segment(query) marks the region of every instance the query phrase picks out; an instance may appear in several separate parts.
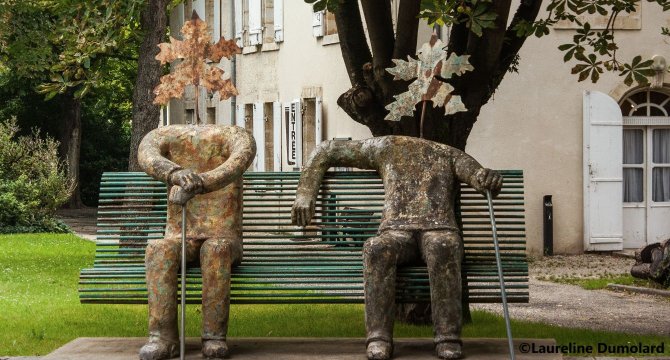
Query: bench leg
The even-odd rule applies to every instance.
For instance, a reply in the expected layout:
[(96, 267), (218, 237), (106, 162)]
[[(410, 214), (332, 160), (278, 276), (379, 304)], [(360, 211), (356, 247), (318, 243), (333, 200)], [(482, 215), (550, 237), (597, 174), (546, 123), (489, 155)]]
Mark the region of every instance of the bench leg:
[(428, 268), (431, 293), (432, 316), (434, 328), (434, 341), (437, 346), (438, 357), (445, 359), (457, 358), (461, 357), (461, 345), (460, 338), (462, 326), (462, 300), (461, 261), (463, 253), (463, 245), (460, 237), (457, 233), (450, 231), (427, 231), (421, 235), (421, 251)]
[(411, 232), (401, 231), (384, 231), (379, 236), (370, 238), (365, 242), (363, 251), (364, 269), (365, 317), (367, 344), (367, 354), (369, 359), (390, 359), (392, 349), (393, 327), (395, 311), (395, 295), (396, 269), (398, 265), (410, 261), (418, 256), (418, 248), (413, 240)]

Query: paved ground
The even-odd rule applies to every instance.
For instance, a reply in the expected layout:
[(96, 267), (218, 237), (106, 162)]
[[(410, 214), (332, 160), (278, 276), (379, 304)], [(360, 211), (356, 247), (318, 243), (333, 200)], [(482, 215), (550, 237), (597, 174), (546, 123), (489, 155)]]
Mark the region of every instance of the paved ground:
[[(238, 360), (314, 360), (365, 360), (365, 340), (360, 338), (232, 338), (228, 341), (231, 348), (231, 358)], [(137, 352), (144, 342), (146, 338), (79, 338), (46, 356), (42, 360), (137, 360)], [(505, 359), (508, 350), (506, 340), (498, 339), (464, 339), (464, 351), (467, 360), (496, 360)], [(394, 360), (435, 360), (432, 341), (428, 339), (398, 339), (394, 345)], [(187, 342), (186, 359), (191, 360), (201, 359), (199, 339), (191, 338)], [(560, 360), (562, 356), (554, 354), (519, 354), (515, 359), (522, 360)], [(531, 343), (538, 347), (556, 345), (552, 340), (518, 340), (516, 344)]]

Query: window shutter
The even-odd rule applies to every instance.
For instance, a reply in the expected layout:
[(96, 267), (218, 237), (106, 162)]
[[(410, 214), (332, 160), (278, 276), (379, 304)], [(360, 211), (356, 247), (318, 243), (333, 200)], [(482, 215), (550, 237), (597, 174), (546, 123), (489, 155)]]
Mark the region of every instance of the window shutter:
[(302, 147), (302, 106), (301, 99), (295, 99), (291, 104), (291, 114), (295, 120), (295, 158), (296, 168), (302, 168), (303, 163), (302, 162), (303, 155), (302, 152), (303, 148)]
[[(194, 9), (202, 21), (206, 21), (206, 19), (205, 0), (193, 0), (192, 5), (193, 11)], [(191, 15), (192, 14), (187, 14), (190, 20)]]
[(282, 143), (282, 104), (279, 102), (273, 102), (273, 154), (274, 156), (273, 160), (274, 168), (273, 166), (274, 171), (281, 171), (282, 161), (281, 153)]
[(275, 42), (283, 42), (284, 38), (283, 37), (283, 0), (274, 0), (274, 38)]
[(315, 146), (321, 144), (323, 138), (322, 131), (322, 101), (321, 97), (316, 97), (315, 100)]
[(623, 142), (622, 128), (623, 121), (619, 105), (610, 97), (603, 93), (595, 91), (585, 91), (583, 97), (584, 155), (584, 251), (602, 251), (623, 250), (623, 185), (622, 164)]
[(256, 143), (256, 154), (254, 159), (253, 166), (254, 171), (265, 171), (265, 136), (264, 113), (264, 108), (263, 103), (253, 103), (253, 135), (255, 139)]
[(324, 19), (325, 11), (318, 11), (313, 13), (313, 36), (316, 37), (323, 37), (325, 28), (324, 23)]
[(246, 128), (245, 120), (244, 105), (245, 104), (236, 104), (235, 106), (236, 114), (235, 125), (244, 128)]
[(234, 12), (235, 32), (235, 36), (236, 42), (238, 46), (243, 47), (242, 36), (243, 38), (243, 15), (242, 0), (234, 0)]
[(250, 45), (257, 45), (262, 44), (262, 13), (261, 0), (249, 0), (249, 41)]

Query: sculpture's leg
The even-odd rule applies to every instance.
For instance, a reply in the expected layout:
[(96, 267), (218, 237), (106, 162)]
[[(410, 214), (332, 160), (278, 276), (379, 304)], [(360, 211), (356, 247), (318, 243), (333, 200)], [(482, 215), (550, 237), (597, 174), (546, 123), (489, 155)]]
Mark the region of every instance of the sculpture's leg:
[(462, 324), (462, 307), (461, 296), (462, 292), (461, 273), (461, 262), (463, 251), (463, 246), (461, 238), (458, 234), (452, 231), (428, 231), (422, 234), (420, 244), (422, 254), (428, 268), (431, 293), (432, 317), (434, 325), (434, 331), (437, 356), (442, 359), (459, 359), (462, 355), (462, 343), (460, 339)]
[(412, 238), (412, 233), (405, 231), (384, 231), (376, 237), (372, 237), (365, 242), (363, 251), (364, 271), (365, 318), (367, 341), (367, 358), (377, 360), (390, 358), (392, 354), (393, 325), (395, 310), (395, 292), (396, 268), (399, 264), (409, 261), (418, 257), (418, 248)]
[[(170, 358), (179, 355), (179, 339), (177, 327), (177, 307), (178, 273), (180, 266), (181, 247), (180, 238), (173, 237), (160, 240), (152, 241), (147, 245), (145, 259), (148, 294), (149, 324), (149, 340), (140, 351), (140, 360), (156, 360)], [(187, 243), (187, 260), (192, 259), (192, 244)]]
[(204, 242), (200, 251), (200, 257), (203, 283), (202, 298), (203, 327), (202, 334), (203, 347), (202, 352), (206, 358), (220, 359), (228, 355), (226, 338), (229, 314), (230, 296), (231, 266), (241, 257), (241, 251), (237, 242), (223, 238), (213, 238)]

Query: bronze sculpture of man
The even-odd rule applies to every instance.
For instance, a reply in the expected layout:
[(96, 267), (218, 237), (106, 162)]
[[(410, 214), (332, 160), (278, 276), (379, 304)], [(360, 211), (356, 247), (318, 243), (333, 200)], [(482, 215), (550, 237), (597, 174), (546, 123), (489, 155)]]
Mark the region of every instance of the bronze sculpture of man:
[[(171, 188), (169, 199), (166, 230), (164, 239), (151, 241), (146, 248), (146, 278), (148, 290), (149, 320), (149, 340), (140, 351), (140, 360), (166, 359), (178, 355), (177, 304), (177, 281), (181, 252), (181, 227), (186, 225), (186, 259), (189, 264), (201, 263), (202, 275), (203, 355), (207, 358), (220, 359), (227, 355), (228, 349), (226, 342), (230, 297), (231, 267), (242, 259), (242, 175), (252, 162), (256, 151), (255, 141), (249, 132), (237, 126), (209, 125), (171, 125), (152, 130), (141, 142), (138, 152), (138, 159), (141, 166), (149, 175), (168, 184)], [(181, 224), (182, 204), (186, 207), (186, 224)]]
[(392, 354), (392, 336), (395, 307), (395, 283), (396, 266), (422, 258), (428, 267), (431, 292), (432, 316), (437, 357), (444, 359), (456, 359), (462, 357), (462, 344), (460, 338), (462, 324), (461, 279), (462, 241), (454, 212), (454, 186), (456, 181), (465, 182), (481, 193), (491, 189), (495, 197), (502, 187), (502, 177), (498, 172), (484, 168), (475, 160), (464, 152), (449, 146), (422, 139), (402, 136), (386, 136), (357, 141), (328, 141), (319, 146), (303, 169), (292, 210), (292, 221), (299, 226), (308, 226), (315, 211), (315, 199), (325, 172), (332, 166), (353, 167), (378, 171), (384, 183), (385, 193), (384, 208), (378, 234), (365, 242), (363, 251), (364, 267), (365, 318), (367, 342), (367, 358), (372, 359), (389, 359)]

